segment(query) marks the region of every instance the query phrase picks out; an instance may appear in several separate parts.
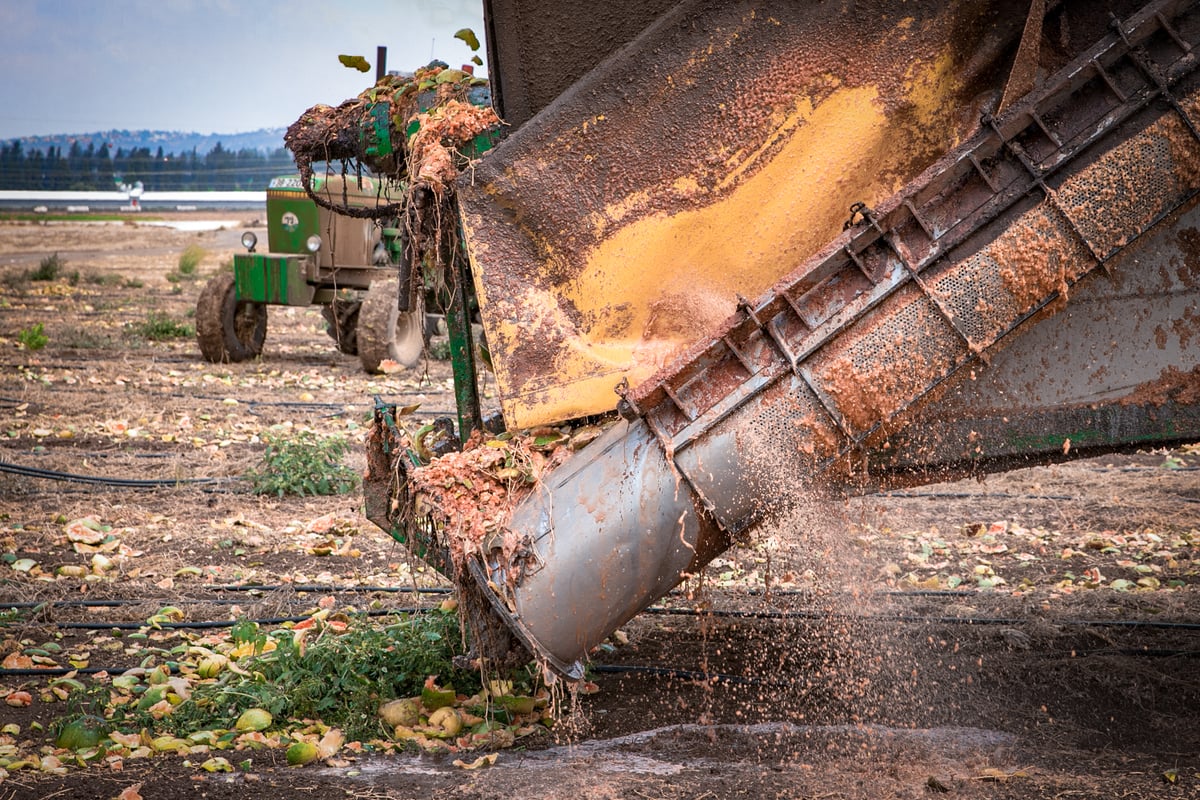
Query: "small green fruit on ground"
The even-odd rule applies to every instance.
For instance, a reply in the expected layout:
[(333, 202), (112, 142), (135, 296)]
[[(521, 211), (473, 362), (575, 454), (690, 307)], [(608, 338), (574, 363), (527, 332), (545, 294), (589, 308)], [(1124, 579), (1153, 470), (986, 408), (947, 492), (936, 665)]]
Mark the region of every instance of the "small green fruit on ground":
[(56, 739), (55, 743), (56, 747), (73, 750), (81, 750), (96, 747), (108, 732), (107, 724), (104, 719), (96, 716), (83, 716), (63, 727)]
[(235, 725), (235, 730), (240, 732), (257, 731), (261, 731), (269, 728), (273, 720), (272, 715), (264, 709), (249, 709), (240, 716)]
[(393, 700), (381, 706), (379, 712), (381, 718), (390, 729), (399, 726), (410, 727), (418, 723), (420, 712), (420, 703), (417, 699), (407, 698)]
[(286, 755), (287, 763), (292, 766), (302, 766), (310, 763), (318, 758), (318, 746), (310, 742), (295, 742), (287, 748)]
[(462, 719), (456, 709), (449, 707), (443, 707), (429, 716), (429, 726), (435, 728), (440, 729), (440, 733), (445, 736), (450, 737), (458, 735), (462, 728)]
[(421, 697), (421, 703), (424, 708), (432, 712), (444, 707), (452, 705), (456, 699), (456, 692), (452, 689), (438, 689), (427, 686), (422, 690)]

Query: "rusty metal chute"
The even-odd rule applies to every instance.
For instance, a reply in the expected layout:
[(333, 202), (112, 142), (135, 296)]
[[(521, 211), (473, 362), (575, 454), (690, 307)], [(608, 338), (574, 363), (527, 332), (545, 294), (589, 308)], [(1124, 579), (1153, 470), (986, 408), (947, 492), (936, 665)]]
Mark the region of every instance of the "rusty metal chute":
[[(622, 389), (622, 422), (560, 466), (514, 511), (508, 526), (523, 540), (520, 553), (485, 546), (470, 557), (467, 579), (509, 631), (552, 668), (573, 678), (590, 648), (796, 494), (927, 482), (962, 471), (1003, 469), (1018, 459), (1048, 460), (1131, 445), (1179, 442), (1200, 432), (1200, 310), (1200, 3), (1158, 0), (1114, 21), (1085, 18), (1092, 42), (1040, 80), (1040, 87), (996, 117), (988, 117), (962, 145), (920, 151), (933, 165), (905, 178), (898, 193), (853, 174), (836, 184), (844, 191), (875, 191), (879, 198), (857, 206), (848, 230), (830, 233), (822, 215), (793, 216), (790, 223), (821, 240), (802, 245), (758, 235), (766, 229), (729, 216), (742, 249), (771, 245), (779, 275), (723, 296), (732, 312), (681, 347), (684, 352), (649, 375), (623, 366), (603, 373), (607, 392), (624, 376), (635, 385)], [(557, 250), (544, 238), (581, 208), (608, 209), (604, 176), (582, 170), (589, 147), (572, 153), (584, 128), (550, 124), (581, 100), (571, 96), (531, 122), (530, 149), (499, 150), (463, 208), (482, 307), (543, 321), (580, 271), (554, 272), (562, 252), (593, 253), (609, 223), (557, 235), (580, 238), (580, 247)], [(578, 352), (550, 336), (550, 360), (564, 391), (548, 383), (504, 411), (519, 420), (578, 407), (580, 377), (567, 364)], [(581, 198), (561, 213), (520, 193), (544, 188), (549, 168), (533, 142), (582, 169)], [(658, 194), (620, 230), (695, 213), (687, 201)], [(664, 295), (609, 287), (616, 274), (600, 271), (594, 303), (617, 296), (650, 307)], [(677, 9), (621, 54), (640, 55), (639, 46), (688, 27)], [(519, 356), (523, 347), (484, 311), (490, 343)], [(1024, 10), (1003, 35), (987, 29), (1015, 50), (1024, 22)], [(802, 170), (772, 184), (777, 193), (793, 193)], [(489, 269), (514, 283), (502, 303)], [(700, 116), (676, 138), (709, 134)], [(601, 91), (605, 64), (579, 84)], [(787, 156), (782, 141), (761, 156), (771, 163)], [(796, 131), (835, 133), (806, 117)], [(1062, 3), (1047, 10), (1047, 21), (1073, 7)], [(598, 323), (575, 306), (571, 320)], [(727, 195), (703, 207), (729, 210)], [(644, 276), (661, 262), (639, 262)], [(504, 234), (490, 212), (514, 229)]]

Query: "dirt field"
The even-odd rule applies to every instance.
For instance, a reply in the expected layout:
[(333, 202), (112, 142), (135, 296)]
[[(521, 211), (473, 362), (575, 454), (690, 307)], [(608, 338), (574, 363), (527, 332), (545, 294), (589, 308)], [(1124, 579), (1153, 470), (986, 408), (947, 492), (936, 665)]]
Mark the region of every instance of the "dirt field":
[[(1200, 447), (1118, 455), (798, 510), (716, 561), (704, 575), (625, 627), (628, 640), (597, 652), (591, 668), (598, 693), (574, 698), (557, 727), (500, 752), (494, 767), (466, 772), (441, 755), (345, 751), (331, 762), (289, 768), (278, 750), (257, 750), (241, 770), (209, 773), (177, 754), (103, 762), (85, 768), (0, 770), (0, 800), (134, 797), (573, 798), (1200, 797)], [(421, 404), (425, 413), (452, 409), (449, 366), (434, 360), (416, 372), (367, 377), (355, 358), (337, 353), (316, 309), (271, 309), (266, 350), (258, 362), (217, 366), (201, 361), (193, 336), (162, 336), (165, 321), (187, 327), (203, 280), (229, 259), (251, 214), (205, 214), (237, 225), (198, 233), (138, 224), (0, 225), (0, 462), (25, 468), (109, 479), (103, 485), (0, 472), (0, 657), (50, 640), (114, 675), (134, 665), (124, 649), (102, 647), (95, 631), (174, 605), (191, 620), (228, 619), (231, 601), (250, 614), (287, 617), (330, 595), (340, 604), (396, 603), (394, 595), (355, 588), (442, 585), (361, 514), (361, 496), (280, 500), (251, 494), (240, 477), (262, 457), (261, 433), (278, 424), (344, 435), (354, 443), (348, 462), (359, 471), (372, 396)], [(30, 724), (51, 725), (65, 705), (41, 700), (48, 679), (16, 669), (0, 669), (0, 693), (30, 692), (31, 705), (0, 705), (0, 723), (20, 725), (0, 743), (49, 756)], [(104, 569), (64, 535), (64, 522), (91, 516), (117, 534)], [(180, 252), (193, 242), (206, 250), (198, 278), (174, 275)], [(52, 252), (65, 262), (54, 281), (22, 279)], [(40, 322), (48, 342), (37, 351), (18, 346), (20, 335)], [(153, 489), (119, 485), (132, 479), (164, 481)], [(252, 583), (282, 588), (238, 593)]]

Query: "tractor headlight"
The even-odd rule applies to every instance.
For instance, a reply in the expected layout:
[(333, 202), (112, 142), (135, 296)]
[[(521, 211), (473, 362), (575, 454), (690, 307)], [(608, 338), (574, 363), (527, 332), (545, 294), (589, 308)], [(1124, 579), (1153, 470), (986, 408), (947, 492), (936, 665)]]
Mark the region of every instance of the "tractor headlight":
[(245, 231), (241, 236), (241, 243), (249, 252), (253, 252), (257, 243), (257, 237), (255, 233), (251, 231)]
[(322, 242), (321, 237), (315, 234), (308, 237), (305, 243), (306, 249), (311, 253), (316, 253), (320, 250)]

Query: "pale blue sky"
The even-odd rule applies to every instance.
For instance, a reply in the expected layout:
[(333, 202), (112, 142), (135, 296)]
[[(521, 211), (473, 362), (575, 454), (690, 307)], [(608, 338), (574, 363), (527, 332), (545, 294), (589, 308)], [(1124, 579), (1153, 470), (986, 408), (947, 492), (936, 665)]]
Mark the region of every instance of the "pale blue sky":
[[(386, 45), (388, 69), (411, 70), (430, 61), (430, 54), (455, 66), (468, 62), (472, 53), (453, 33), (468, 26), (483, 40), (482, 0), (191, 0), (0, 0), (0, 141), (18, 136), (123, 129), (180, 130), (207, 133), (234, 133), (291, 124), (308, 107), (319, 102), (335, 105), (372, 84), (376, 46)], [(365, 55), (373, 69), (367, 74), (339, 65), (338, 54)]]

